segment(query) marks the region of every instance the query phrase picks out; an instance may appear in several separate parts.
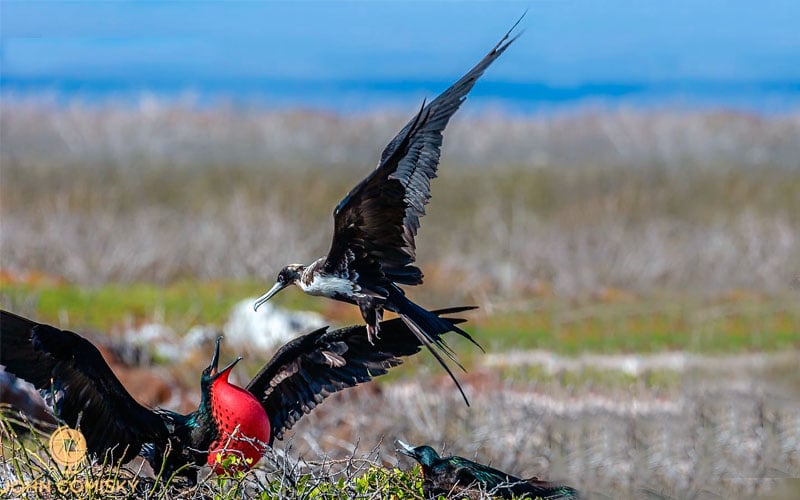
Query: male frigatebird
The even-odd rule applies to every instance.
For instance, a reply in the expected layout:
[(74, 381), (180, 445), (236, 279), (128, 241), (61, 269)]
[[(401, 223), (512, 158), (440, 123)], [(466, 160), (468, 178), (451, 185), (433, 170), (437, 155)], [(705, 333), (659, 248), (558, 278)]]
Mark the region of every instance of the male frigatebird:
[(421, 466), (423, 477), (423, 491), (428, 498), (435, 498), (441, 495), (465, 495), (469, 497), (481, 497), (485, 494), (507, 498), (531, 498), (556, 499), (579, 498), (578, 492), (569, 486), (533, 479), (521, 479), (485, 465), (457, 456), (440, 457), (436, 451), (429, 446), (413, 447), (397, 439), (397, 451), (418, 461)]
[[(358, 305), (367, 326), (367, 334), (370, 340), (377, 336), (384, 309), (396, 312), (433, 354), (451, 376), (461, 391), (460, 386), (442, 358), (432, 347), (437, 346), (455, 362), (454, 354), (446, 344), (431, 334), (444, 328), (438, 317), (409, 300), (397, 284), (420, 285), (423, 279), (422, 271), (412, 264), (416, 257), (415, 237), (430, 196), (430, 181), (437, 176), (443, 130), (477, 80), (517, 37), (509, 38), (516, 24), (476, 66), (438, 97), (423, 107), (386, 147), (376, 168), (341, 200), (334, 210), (334, 233), (328, 254), (308, 265), (292, 264), (283, 268), (278, 275), (276, 284), (254, 303), (255, 310), (285, 287), (295, 284), (308, 294), (322, 296)], [(456, 327), (455, 332), (476, 343), (466, 332)]]
[[(353, 326), (331, 331), (325, 327), (291, 341), (282, 347), (244, 389), (230, 384), (228, 378), (232, 368), (242, 358), (237, 358), (224, 368), (218, 369), (220, 338), (217, 339), (211, 363), (201, 374), (201, 401), (197, 410), (185, 415), (163, 409), (150, 409), (140, 404), (127, 392), (93, 344), (78, 334), (35, 322), (6, 311), (0, 311), (0, 364), (9, 372), (33, 384), (48, 401), (56, 417), (71, 428), (79, 428), (85, 436), (88, 451), (98, 458), (126, 462), (141, 453), (156, 471), (163, 469), (167, 478), (174, 472), (192, 479), (193, 467), (208, 464), (221, 474), (220, 458), (233, 454), (240, 458), (235, 468), (245, 469), (255, 464), (275, 438), (281, 439), (302, 415), (309, 412), (331, 394), (369, 380), (402, 363), (400, 357), (418, 353), (422, 344), (400, 319), (383, 322), (382, 328), (389, 333), (373, 345), (366, 340), (365, 326)], [(433, 311), (448, 328), (432, 331), (436, 338), (464, 320), (439, 316), (471, 309), (462, 307)]]

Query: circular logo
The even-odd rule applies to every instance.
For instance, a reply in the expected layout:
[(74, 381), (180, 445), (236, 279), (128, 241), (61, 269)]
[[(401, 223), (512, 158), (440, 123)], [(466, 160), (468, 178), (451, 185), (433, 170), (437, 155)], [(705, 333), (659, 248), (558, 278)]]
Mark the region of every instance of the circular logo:
[(86, 455), (87, 447), (85, 438), (81, 432), (77, 430), (63, 426), (55, 430), (49, 439), (49, 450), (53, 459), (60, 465), (66, 467), (72, 467), (78, 464)]

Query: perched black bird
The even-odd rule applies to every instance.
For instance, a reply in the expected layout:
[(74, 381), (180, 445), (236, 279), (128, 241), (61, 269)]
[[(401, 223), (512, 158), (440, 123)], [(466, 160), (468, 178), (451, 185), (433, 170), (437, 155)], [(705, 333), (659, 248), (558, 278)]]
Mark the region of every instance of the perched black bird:
[[(300, 418), (331, 394), (387, 373), (389, 369), (402, 363), (400, 357), (418, 353), (422, 344), (400, 319), (383, 322), (382, 326), (389, 334), (372, 345), (367, 340), (364, 326), (353, 326), (331, 331), (325, 327), (293, 340), (282, 347), (244, 389), (228, 383), (228, 375), (240, 358), (218, 370), (220, 336), (217, 340), (211, 363), (201, 374), (201, 401), (197, 410), (185, 415), (163, 409), (150, 409), (140, 404), (127, 392), (93, 344), (78, 334), (35, 322), (6, 311), (0, 311), (0, 364), (9, 372), (33, 384), (48, 401), (56, 417), (71, 428), (80, 428), (86, 439), (88, 451), (97, 458), (126, 462), (141, 453), (158, 472), (163, 464), (166, 478), (174, 472), (192, 479), (196, 466), (207, 464), (222, 472), (219, 459), (235, 453), (240, 459), (236, 469), (246, 469), (258, 462), (265, 450)], [(462, 319), (440, 318), (446, 328), (434, 331), (436, 337), (452, 329)], [(471, 309), (462, 307), (434, 311), (438, 317)]]
[(440, 457), (434, 449), (429, 446), (413, 447), (397, 439), (397, 451), (415, 459), (420, 463), (424, 479), (423, 488), (425, 495), (431, 499), (439, 495), (463, 495), (470, 498), (478, 498), (486, 494), (506, 498), (529, 498), (558, 499), (579, 498), (578, 492), (569, 486), (538, 480), (537, 478), (521, 479), (493, 468), (456, 456)]
[[(435, 178), (439, 162), (443, 130), (477, 80), (517, 37), (508, 39), (516, 24), (493, 49), (471, 70), (447, 90), (421, 109), (417, 114), (386, 147), (376, 168), (341, 200), (334, 211), (334, 234), (328, 254), (307, 266), (296, 264), (286, 266), (279, 273), (275, 285), (254, 303), (255, 310), (285, 287), (295, 284), (308, 294), (322, 296), (358, 305), (367, 326), (367, 334), (370, 340), (377, 336), (384, 309), (396, 312), (441, 363), (461, 390), (460, 386), (442, 358), (432, 347), (437, 347), (455, 362), (454, 353), (444, 342), (430, 333), (443, 329), (440, 318), (407, 299), (398, 284), (419, 285), (423, 279), (422, 271), (412, 264), (416, 257), (415, 238), (430, 197), (430, 181)], [(456, 332), (476, 344), (469, 334), (456, 327)]]

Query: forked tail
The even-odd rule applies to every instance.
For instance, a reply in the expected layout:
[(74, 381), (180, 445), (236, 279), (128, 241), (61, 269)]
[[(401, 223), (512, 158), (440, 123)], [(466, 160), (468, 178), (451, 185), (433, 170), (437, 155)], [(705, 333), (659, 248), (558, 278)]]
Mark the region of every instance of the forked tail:
[[(442, 334), (452, 331), (462, 336), (478, 347), (481, 351), (485, 352), (481, 345), (474, 340), (471, 335), (459, 327), (452, 321), (446, 318), (440, 317), (435, 313), (443, 314), (443, 311), (430, 312), (411, 301), (398, 289), (390, 295), (390, 299), (397, 308), (397, 312), (403, 321), (420, 341), (433, 355), (454, 382), (466, 403), (469, 407), (469, 401), (460, 383), (453, 373), (440, 353), (443, 353), (462, 370), (466, 371), (458, 360), (454, 351), (445, 341)], [(447, 313), (452, 313), (475, 309), (474, 305), (447, 310)]]

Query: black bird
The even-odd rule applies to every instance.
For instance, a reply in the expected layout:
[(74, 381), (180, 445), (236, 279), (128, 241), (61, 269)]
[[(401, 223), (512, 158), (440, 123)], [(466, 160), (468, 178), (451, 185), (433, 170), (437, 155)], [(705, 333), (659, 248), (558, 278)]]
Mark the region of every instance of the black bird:
[[(397, 313), (426, 347), (433, 353), (463, 393), (460, 386), (442, 358), (432, 347), (437, 347), (455, 362), (454, 352), (443, 342), (430, 333), (443, 329), (441, 320), (407, 298), (398, 284), (419, 285), (423, 280), (423, 272), (412, 264), (416, 257), (415, 238), (430, 197), (430, 181), (437, 176), (443, 130), (477, 80), (517, 37), (509, 38), (516, 24), (484, 58), (464, 76), (430, 103), (423, 106), (417, 114), (385, 148), (377, 167), (342, 199), (334, 211), (334, 233), (328, 254), (308, 265), (291, 264), (281, 270), (273, 287), (254, 302), (255, 309), (286, 287), (295, 284), (308, 294), (322, 296), (358, 305), (367, 326), (367, 335), (371, 341), (377, 336), (384, 309)], [(456, 327), (456, 332), (477, 345), (470, 335)]]
[(429, 446), (413, 447), (397, 439), (397, 451), (418, 461), (421, 466), (423, 477), (423, 489), (426, 496), (432, 498), (442, 495), (462, 495), (472, 498), (480, 498), (486, 494), (506, 498), (529, 498), (558, 499), (579, 498), (578, 492), (572, 488), (565, 485), (538, 480), (537, 478), (521, 479), (501, 471), (458, 456), (440, 457), (436, 451)]
[[(33, 384), (48, 401), (56, 418), (72, 428), (80, 428), (86, 439), (88, 451), (97, 458), (126, 462), (141, 454), (157, 472), (164, 465), (165, 478), (175, 472), (192, 480), (195, 467), (208, 464), (221, 474), (220, 459), (232, 454), (242, 459), (234, 467), (241, 470), (255, 465), (269, 446), (329, 395), (387, 373), (389, 369), (402, 363), (400, 357), (418, 353), (422, 345), (404, 323), (398, 319), (384, 322), (382, 326), (389, 334), (372, 345), (367, 341), (364, 326), (353, 326), (331, 331), (325, 327), (293, 340), (282, 347), (244, 389), (228, 383), (228, 375), (241, 356), (222, 369), (218, 369), (220, 336), (217, 340), (211, 363), (201, 374), (201, 401), (198, 409), (186, 415), (163, 409), (150, 409), (140, 404), (127, 392), (93, 344), (78, 334), (36, 322), (5, 311), (0, 311), (0, 364), (9, 372)], [(436, 338), (464, 320), (440, 317), (447, 329), (434, 331)], [(471, 309), (462, 307), (434, 311), (437, 317)]]

